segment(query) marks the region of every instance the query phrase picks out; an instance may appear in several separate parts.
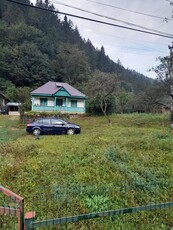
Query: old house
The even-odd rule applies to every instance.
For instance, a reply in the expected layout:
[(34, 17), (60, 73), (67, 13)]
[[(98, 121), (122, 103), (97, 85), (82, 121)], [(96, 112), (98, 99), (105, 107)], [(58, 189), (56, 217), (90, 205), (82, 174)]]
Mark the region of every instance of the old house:
[(86, 95), (85, 95), (81, 92), (67, 83), (57, 82), (47, 82), (47, 83), (43, 85), (31, 92), (32, 102), (32, 111), (59, 111), (63, 113), (85, 113), (85, 105)]

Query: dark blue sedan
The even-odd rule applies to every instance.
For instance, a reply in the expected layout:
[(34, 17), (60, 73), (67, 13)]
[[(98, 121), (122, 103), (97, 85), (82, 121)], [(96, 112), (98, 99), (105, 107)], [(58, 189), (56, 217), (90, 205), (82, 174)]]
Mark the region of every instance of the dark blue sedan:
[(36, 136), (37, 136), (41, 134), (66, 134), (71, 135), (80, 133), (81, 130), (79, 125), (72, 123), (70, 123), (58, 118), (39, 118), (41, 119), (37, 119), (27, 124), (26, 132), (31, 133)]

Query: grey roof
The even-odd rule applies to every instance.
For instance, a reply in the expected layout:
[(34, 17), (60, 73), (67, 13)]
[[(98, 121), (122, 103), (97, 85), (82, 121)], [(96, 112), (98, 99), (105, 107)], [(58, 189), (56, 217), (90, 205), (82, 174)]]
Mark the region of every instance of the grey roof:
[(9, 102), (5, 105), (12, 106), (20, 106), (21, 104), (22, 103), (14, 102)]
[(71, 86), (67, 83), (57, 82), (50, 82), (50, 81), (46, 83), (40, 87), (31, 92), (31, 95), (34, 94), (42, 95), (40, 94), (52, 95), (58, 92), (62, 86), (71, 96), (87, 97), (86, 96), (86, 95), (82, 93), (78, 90)]

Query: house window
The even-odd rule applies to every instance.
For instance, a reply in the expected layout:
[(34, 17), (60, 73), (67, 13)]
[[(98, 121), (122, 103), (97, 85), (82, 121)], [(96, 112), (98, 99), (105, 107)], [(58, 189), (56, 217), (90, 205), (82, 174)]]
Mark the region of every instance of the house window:
[(40, 105), (43, 106), (47, 106), (47, 98), (40, 98)]
[(63, 99), (56, 99), (56, 106), (63, 106)]
[(71, 107), (77, 107), (77, 100), (71, 100)]

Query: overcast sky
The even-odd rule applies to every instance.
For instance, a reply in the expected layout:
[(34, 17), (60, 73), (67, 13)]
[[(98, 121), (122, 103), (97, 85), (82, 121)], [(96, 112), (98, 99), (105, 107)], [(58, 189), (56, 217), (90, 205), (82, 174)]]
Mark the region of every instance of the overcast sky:
[[(114, 61), (120, 60), (125, 68), (133, 69), (149, 77), (155, 78), (155, 74), (147, 71), (153, 66), (157, 66), (156, 58), (160, 56), (165, 56), (169, 55), (168, 45), (172, 45), (172, 39), (141, 33), (119, 28), (87, 21), (71, 17), (67, 17), (72, 20), (75, 26), (77, 26), (82, 37), (86, 39), (90, 39), (92, 43), (95, 47), (100, 49), (102, 45), (105, 49), (105, 53)], [(169, 0), (144, 0), (146, 1), (138, 0), (74, 0), (50, 0), (59, 11), (103, 21), (111, 23), (143, 30), (147, 30), (142, 28), (123, 23), (122, 21), (134, 24), (164, 33), (173, 34), (173, 18), (171, 18), (172, 14), (173, 6), (170, 5)], [(98, 16), (72, 8), (73, 7), (77, 7), (84, 10), (104, 16), (113, 18), (114, 20)], [(162, 19), (166, 17), (171, 19), (166, 22)], [(70, 7), (62, 5), (60, 3), (69, 5)], [(64, 15), (59, 16), (63, 19)], [(147, 14), (153, 16), (142, 15)], [(117, 7), (121, 8), (123, 9), (118, 9)], [(131, 12), (133, 11), (138, 13)]]

